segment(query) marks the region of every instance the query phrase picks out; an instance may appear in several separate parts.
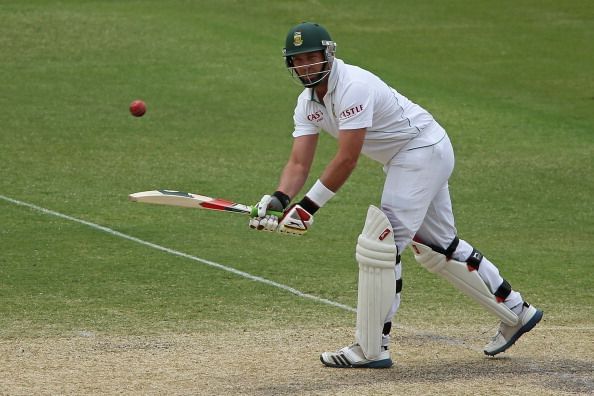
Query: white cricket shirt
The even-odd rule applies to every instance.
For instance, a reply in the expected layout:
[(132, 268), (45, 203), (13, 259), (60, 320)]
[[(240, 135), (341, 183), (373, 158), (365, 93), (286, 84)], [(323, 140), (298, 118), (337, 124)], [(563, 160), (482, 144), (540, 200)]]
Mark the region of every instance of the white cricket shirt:
[(322, 104), (318, 102), (312, 88), (307, 88), (299, 95), (294, 114), (294, 128), (293, 137), (316, 134), (323, 130), (337, 138), (340, 130), (368, 128), (362, 150), (363, 154), (383, 164), (388, 163), (404, 146), (408, 149), (431, 145), (443, 139), (445, 132), (442, 128), (428, 128), (428, 126), (437, 125), (430, 113), (390, 87), (378, 77), (372, 73), (356, 66), (345, 64), (341, 59), (335, 59), (329, 76), (328, 89)]

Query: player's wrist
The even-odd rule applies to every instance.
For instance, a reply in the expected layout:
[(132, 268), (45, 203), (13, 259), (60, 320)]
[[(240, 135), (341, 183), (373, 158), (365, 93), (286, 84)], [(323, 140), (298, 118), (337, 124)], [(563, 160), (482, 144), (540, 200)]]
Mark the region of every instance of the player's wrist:
[(320, 206), (319, 206), (314, 202), (306, 196), (304, 196), (297, 204), (307, 211), (309, 214), (313, 215), (319, 210)]
[(316, 182), (307, 193), (305, 197), (309, 199), (317, 208), (316, 210), (324, 206), (336, 193), (329, 189), (318, 179)]
[(287, 208), (289, 206), (291, 199), (289, 196), (281, 191), (277, 190), (271, 195), (277, 198), (281, 204), (283, 208), (283, 210)]

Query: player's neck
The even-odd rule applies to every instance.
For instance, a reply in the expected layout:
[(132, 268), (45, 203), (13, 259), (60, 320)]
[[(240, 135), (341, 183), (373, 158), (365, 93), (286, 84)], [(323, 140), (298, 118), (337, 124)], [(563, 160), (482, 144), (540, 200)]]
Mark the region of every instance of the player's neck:
[(326, 95), (328, 88), (328, 86), (327, 79), (324, 79), (321, 83), (314, 88), (317, 97), (321, 104), (322, 103), (323, 103), (324, 96)]

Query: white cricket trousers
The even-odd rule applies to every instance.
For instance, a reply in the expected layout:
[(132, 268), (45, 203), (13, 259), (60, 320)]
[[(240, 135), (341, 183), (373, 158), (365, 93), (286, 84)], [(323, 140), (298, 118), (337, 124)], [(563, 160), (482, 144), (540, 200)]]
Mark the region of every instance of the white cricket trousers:
[[(449, 138), (443, 130), (444, 138), (434, 145), (415, 148), (414, 141), (409, 144), (410, 148), (405, 147), (384, 168), (386, 175), (381, 205), (382, 210), (387, 216), (393, 228), (395, 241), (399, 253), (402, 253), (416, 235), (424, 243), (440, 247), (446, 250), (457, 235), (448, 186), (448, 180), (454, 168), (454, 152)], [(503, 282), (498, 269), (484, 256), (478, 272), (493, 294)], [(464, 263), (470, 257), (473, 247), (461, 238), (458, 245), (451, 257)], [(520, 294), (512, 290), (505, 302), (510, 309), (523, 302)], [(389, 323), (400, 305), (400, 293), (397, 293), (391, 311), (385, 321)], [(401, 281), (402, 264), (395, 266), (396, 279)], [(443, 129), (438, 123), (429, 127)]]

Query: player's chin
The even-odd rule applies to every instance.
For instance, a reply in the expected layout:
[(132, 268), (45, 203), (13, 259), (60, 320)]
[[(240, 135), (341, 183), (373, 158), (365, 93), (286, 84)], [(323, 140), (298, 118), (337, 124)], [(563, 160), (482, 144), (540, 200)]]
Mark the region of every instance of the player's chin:
[(317, 81), (318, 80), (305, 78), (300, 78), (300, 79), (302, 83), (305, 87), (311, 87), (315, 85), (316, 85)]

